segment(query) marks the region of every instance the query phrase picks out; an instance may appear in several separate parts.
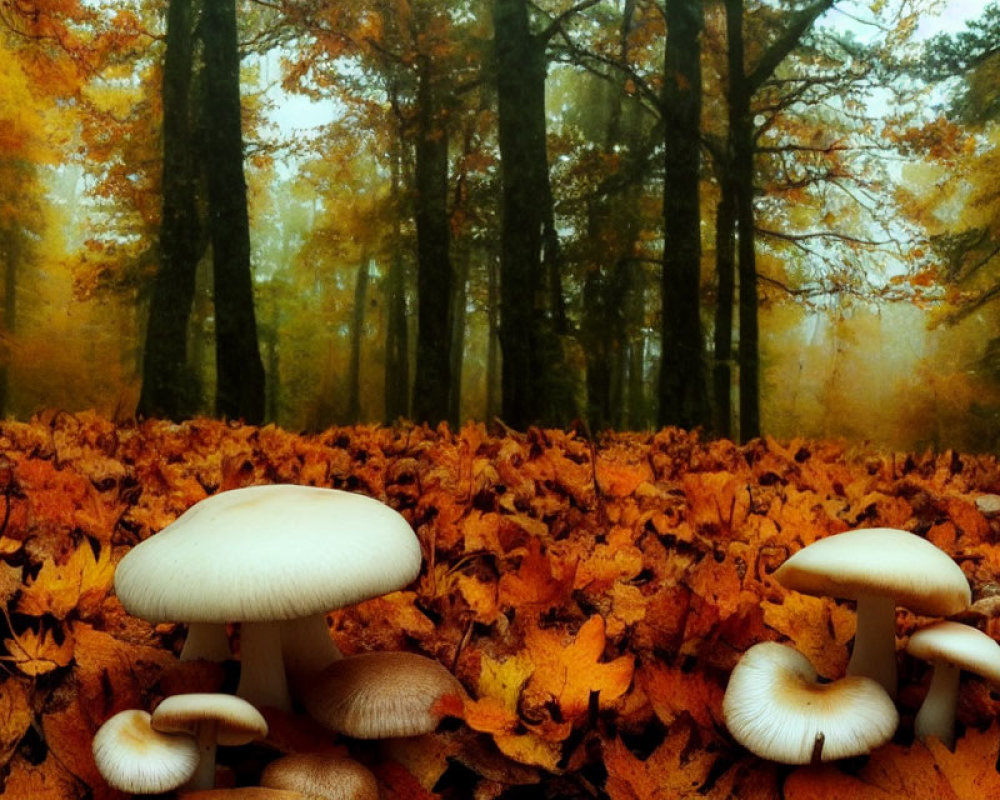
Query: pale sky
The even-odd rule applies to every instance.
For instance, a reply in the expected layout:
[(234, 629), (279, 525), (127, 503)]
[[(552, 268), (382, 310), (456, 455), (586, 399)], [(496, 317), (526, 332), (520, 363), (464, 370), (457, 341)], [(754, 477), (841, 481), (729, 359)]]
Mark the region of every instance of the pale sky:
[(951, 33), (961, 30), (965, 27), (965, 21), (979, 16), (988, 4), (988, 0), (946, 0), (942, 4), (941, 13), (936, 17), (927, 16), (922, 19), (918, 27), (917, 38), (924, 38), (939, 33)]

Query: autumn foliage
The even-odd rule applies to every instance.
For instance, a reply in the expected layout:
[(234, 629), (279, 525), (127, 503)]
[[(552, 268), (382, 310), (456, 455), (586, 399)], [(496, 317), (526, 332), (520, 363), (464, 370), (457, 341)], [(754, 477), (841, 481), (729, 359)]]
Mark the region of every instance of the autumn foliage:
[[(332, 637), (344, 653), (404, 648), (437, 658), (458, 676), (472, 699), (444, 709), (455, 718), (434, 735), (375, 744), (342, 741), (302, 718), (272, 714), (268, 741), (219, 756), (233, 782), (254, 783), (264, 763), (282, 752), (346, 751), (373, 767), (386, 798), (603, 797), (618, 800), (657, 798), (983, 798), (999, 793), (997, 695), (976, 678), (963, 681), (957, 750), (912, 742), (912, 718), (929, 681), (929, 668), (900, 655), (901, 723), (895, 742), (854, 763), (792, 769), (764, 763), (737, 747), (725, 730), (720, 708), (728, 675), (740, 654), (756, 641), (777, 640), (794, 644), (829, 679), (843, 674), (854, 624), (852, 605), (788, 593), (769, 576), (790, 553), (822, 536), (860, 526), (896, 526), (922, 534), (956, 558), (973, 585), (973, 609), (962, 618), (998, 638), (998, 520), (979, 510), (975, 497), (1000, 488), (1000, 462), (989, 456), (863, 451), (832, 442), (757, 440), (742, 446), (669, 429), (653, 434), (611, 434), (594, 439), (573, 432), (401, 427), (342, 427), (311, 436), (205, 420), (115, 425), (94, 415), (54, 413), (0, 426), (0, 588), (7, 608), (0, 629), (6, 675), (0, 684), (0, 755), (5, 798), (115, 798), (94, 768), (89, 742), (102, 721), (123, 708), (149, 708), (171, 692), (233, 688), (230, 667), (176, 661), (184, 630), (174, 625), (153, 626), (126, 615), (112, 592), (114, 566), (124, 553), (210, 493), (251, 484), (285, 482), (331, 486), (370, 494), (399, 510), (415, 528), (424, 549), (424, 569), (412, 588), (330, 615)], [(900, 648), (922, 620), (899, 610)]]

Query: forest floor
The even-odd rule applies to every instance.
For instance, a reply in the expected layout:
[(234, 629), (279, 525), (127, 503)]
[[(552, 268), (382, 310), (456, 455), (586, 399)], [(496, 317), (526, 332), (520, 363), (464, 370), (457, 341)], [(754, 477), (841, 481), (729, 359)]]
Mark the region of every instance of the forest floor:
[(438, 659), (456, 674), (471, 696), (434, 735), (377, 743), (340, 740), (295, 716), (274, 717), (268, 741), (219, 755), (226, 781), (253, 784), (264, 762), (284, 752), (318, 749), (346, 750), (374, 769), (385, 798), (605, 798), (625, 800), (684, 798), (976, 798), (999, 796), (1000, 693), (976, 678), (963, 678), (956, 750), (913, 742), (912, 719), (929, 682), (929, 667), (902, 654), (908, 634), (929, 620), (898, 610), (901, 723), (894, 741), (866, 757), (832, 765), (784, 767), (756, 759), (730, 739), (722, 719), (721, 702), (729, 673), (745, 649), (765, 639), (787, 642), (804, 652), (825, 679), (843, 675), (854, 630), (853, 604), (789, 593), (770, 577), (788, 555), (818, 538), (856, 527), (893, 526), (921, 534), (955, 558), (972, 584), (974, 604), (961, 618), (1000, 640), (1000, 519), (977, 507), (977, 497), (1000, 490), (1000, 462), (988, 455), (894, 453), (825, 441), (755, 441), (743, 446), (670, 429), (648, 434), (611, 433), (590, 439), (573, 432), (533, 430), (523, 434), (471, 424), (461, 429), (357, 426), (310, 435), (204, 420), (117, 425), (92, 414), (47, 413), (27, 423), (0, 423), (0, 588), (7, 611), (0, 623), (4, 675), (0, 680), (0, 775), (3, 797), (37, 800), (120, 797), (98, 775), (89, 746), (94, 733), (110, 715), (127, 708), (150, 708), (166, 694), (231, 686), (232, 668), (177, 660), (183, 626), (152, 626), (125, 613), (113, 593), (114, 566), (129, 548), (167, 525), (190, 505), (217, 491), (260, 483), (316, 484), (366, 493), (398, 509), (413, 526), (423, 546), (424, 568), (412, 588), (330, 614), (331, 636), (345, 654), (377, 649), (408, 649)]

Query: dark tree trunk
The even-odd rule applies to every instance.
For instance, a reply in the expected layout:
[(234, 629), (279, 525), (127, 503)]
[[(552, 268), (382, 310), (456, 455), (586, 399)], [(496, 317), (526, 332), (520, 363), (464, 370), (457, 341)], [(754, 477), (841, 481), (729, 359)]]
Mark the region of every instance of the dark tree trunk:
[(361, 359), (364, 334), (364, 323), (370, 279), (369, 255), (364, 251), (359, 264), (355, 285), (350, 334), (350, 351), (348, 369), (348, 400), (346, 416), (348, 423), (353, 424), (360, 422), (362, 417), (361, 400)]
[(219, 415), (252, 423), (261, 423), (264, 417), (265, 387), (264, 371), (260, 355), (254, 306), (246, 186), (243, 165), (240, 95), (239, 54), (237, 37), (235, 0), (210, 0), (204, 4), (202, 27), (204, 45), (205, 101), (204, 162), (208, 191), (208, 219), (213, 255), (213, 288), (215, 319), (217, 385), (216, 410)]
[(141, 392), (137, 411), (140, 415), (180, 419), (193, 413), (199, 403), (187, 359), (188, 326), (195, 290), (197, 264), (200, 256), (200, 229), (196, 200), (198, 177), (197, 148), (194, 141), (191, 93), (193, 73), (193, 14), (191, 0), (171, 0), (168, 11), (166, 46), (162, 87), (163, 117), (163, 200), (159, 247), (159, 268), (153, 283), (143, 357)]
[(781, 35), (764, 52), (751, 71), (746, 66), (743, 29), (744, 0), (725, 0), (728, 48), (729, 90), (729, 155), (732, 159), (731, 176), (733, 183), (737, 237), (739, 333), (739, 435), (743, 442), (760, 435), (760, 382), (758, 296), (755, 250), (756, 239), (754, 205), (755, 188), (754, 173), (755, 138), (751, 103), (752, 97), (799, 42), (818, 17), (834, 4), (834, 0), (820, 0), (794, 14)]
[(502, 354), (502, 418), (514, 428), (523, 428), (533, 423), (555, 421), (563, 404), (558, 385), (566, 377), (559, 365), (561, 360), (552, 322), (559, 322), (561, 299), (554, 308), (552, 292), (560, 290), (553, 264), (558, 264), (558, 250), (554, 229), (548, 168), (545, 113), (546, 37), (531, 33), (527, 0), (495, 0), (493, 6), (498, 105), (498, 132), (501, 166), (500, 342)]
[(421, 57), (418, 79), (418, 123), (415, 172), (416, 199), (418, 322), (413, 399), (413, 413), (416, 420), (437, 423), (448, 416), (451, 376), (450, 346), (452, 341), (451, 312), (453, 278), (450, 257), (450, 229), (447, 205), (448, 173), (448, 137), (444, 110), (429, 59)]
[(702, 0), (668, 0), (663, 109), (666, 116), (664, 198), (664, 253), (661, 288), (662, 304), (662, 350), (659, 384), (659, 424), (694, 428), (708, 423), (708, 414), (700, 304), (701, 242), (699, 189), (700, 177), (700, 126), (702, 85), (700, 61), (700, 39), (703, 26)]

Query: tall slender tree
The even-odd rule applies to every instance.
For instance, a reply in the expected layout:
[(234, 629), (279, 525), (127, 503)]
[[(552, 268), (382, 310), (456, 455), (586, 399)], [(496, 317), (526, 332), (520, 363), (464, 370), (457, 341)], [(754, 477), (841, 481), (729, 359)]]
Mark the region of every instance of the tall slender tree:
[(555, 227), (548, 159), (545, 90), (548, 44), (569, 18), (597, 1), (584, 0), (563, 12), (537, 32), (532, 30), (529, 0), (493, 0), (494, 50), (497, 96), (501, 186), (500, 323), (502, 416), (511, 426), (524, 427), (532, 423), (564, 421), (574, 413), (557, 336), (564, 325), (558, 266), (558, 238)]
[(199, 167), (193, 88), (195, 66), (194, 11), (192, 0), (172, 0), (168, 6), (166, 44), (162, 77), (163, 139), (162, 217), (159, 239), (159, 268), (153, 283), (145, 341), (141, 392), (138, 407), (140, 415), (180, 419), (194, 412), (197, 405), (187, 354), (188, 326), (194, 297), (196, 272), (201, 250), (201, 228), (197, 206)]
[(702, 0), (668, 0), (666, 7), (667, 29), (662, 110), (667, 120), (664, 142), (664, 253), (661, 283), (662, 310), (659, 391), (659, 421), (661, 425), (677, 425), (690, 428), (707, 424), (709, 415), (706, 381), (703, 336), (700, 316), (701, 254), (700, 166), (702, 89), (700, 40), (704, 22)]
[[(728, 79), (729, 125), (726, 153), (731, 160), (720, 183), (724, 195), (722, 209), (728, 215), (722, 220), (735, 226), (738, 288), (739, 352), (739, 438), (746, 440), (760, 435), (760, 400), (759, 307), (756, 255), (754, 154), (756, 149), (754, 123), (751, 104), (754, 95), (775, 72), (821, 15), (831, 7), (836, 0), (817, 0), (792, 14), (787, 24), (764, 49), (754, 64), (748, 66), (744, 43), (745, 0), (725, 0), (729, 74)], [(723, 241), (734, 233), (720, 229), (717, 233)], [(728, 335), (721, 330), (717, 335), (716, 347), (720, 347), (719, 336)], [(724, 391), (717, 381), (716, 395)], [(720, 277), (726, 268), (720, 269)]]
[(450, 253), (450, 226), (448, 214), (448, 151), (449, 139), (441, 78), (436, 73), (436, 66), (428, 55), (418, 55), (417, 123), (415, 172), (417, 247), (418, 328), (413, 405), (413, 414), (418, 419), (436, 423), (447, 416), (451, 389), (452, 296), (454, 280)]
[(216, 413), (258, 424), (263, 420), (265, 399), (264, 372), (259, 350), (253, 292), (246, 181), (244, 174), (240, 90), (240, 61), (235, 0), (206, 0), (201, 21), (205, 67), (204, 151), (208, 202), (208, 223), (212, 246), (217, 387), (216, 392)]

